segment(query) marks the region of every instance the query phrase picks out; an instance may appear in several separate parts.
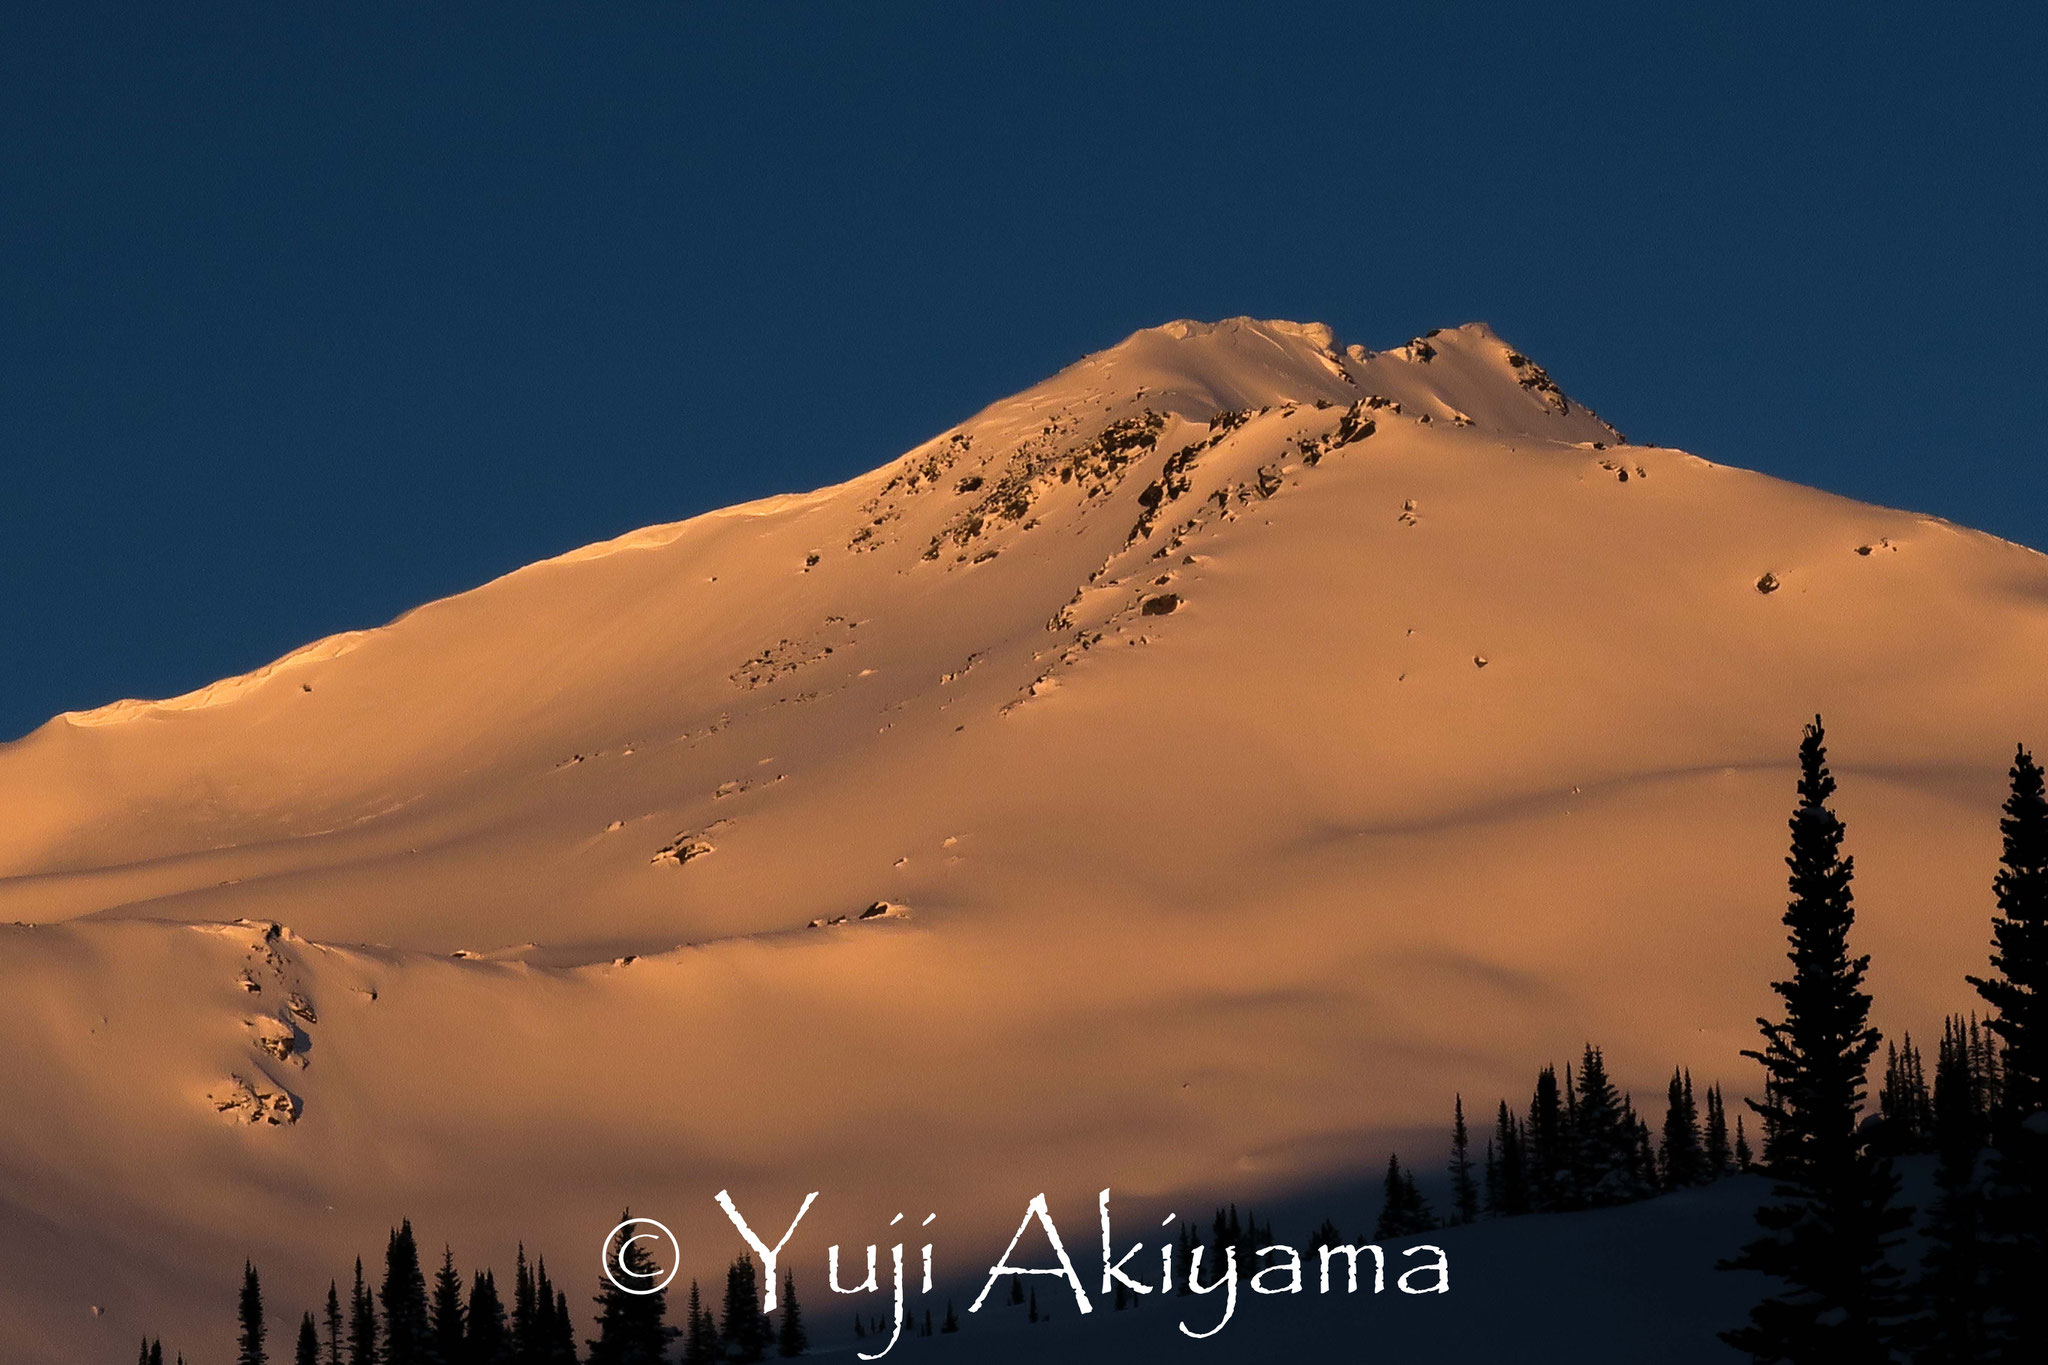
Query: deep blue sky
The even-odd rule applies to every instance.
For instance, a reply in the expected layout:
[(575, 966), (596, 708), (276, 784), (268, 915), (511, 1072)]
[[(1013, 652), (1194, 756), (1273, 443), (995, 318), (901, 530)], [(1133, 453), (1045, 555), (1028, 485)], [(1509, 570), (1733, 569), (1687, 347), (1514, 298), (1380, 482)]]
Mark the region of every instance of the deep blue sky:
[(737, 500), (846, 478), (1129, 330), (1184, 315), (1318, 318), (1368, 346), (1485, 318), (1631, 435), (2048, 545), (2042, 441), (2047, 8), (1760, 6), (1680, 19), (1675, 6), (1081, 5), (158, 5), (0, 0), (0, 735), (22, 733), (59, 709), (180, 691), (581, 543)]

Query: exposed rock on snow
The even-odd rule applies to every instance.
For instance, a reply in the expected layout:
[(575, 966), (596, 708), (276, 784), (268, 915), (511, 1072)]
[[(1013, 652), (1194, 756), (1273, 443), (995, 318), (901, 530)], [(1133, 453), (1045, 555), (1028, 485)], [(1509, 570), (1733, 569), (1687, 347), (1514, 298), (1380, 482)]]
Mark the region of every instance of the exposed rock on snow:
[(699, 834), (684, 834), (657, 852), (651, 860), (654, 865), (666, 864), (680, 866), (715, 852), (715, 846)]
[(297, 1122), (300, 1112), (300, 1102), (288, 1092), (260, 1077), (253, 1079), (234, 1073), (208, 1094), (207, 1100), (217, 1112), (232, 1120), (251, 1125), (287, 1126)]
[(906, 906), (888, 901), (875, 901), (856, 916), (845, 914), (812, 919), (807, 923), (810, 928), (834, 927), (854, 923), (865, 923), (883, 919), (900, 919), (910, 917), (910, 912)]

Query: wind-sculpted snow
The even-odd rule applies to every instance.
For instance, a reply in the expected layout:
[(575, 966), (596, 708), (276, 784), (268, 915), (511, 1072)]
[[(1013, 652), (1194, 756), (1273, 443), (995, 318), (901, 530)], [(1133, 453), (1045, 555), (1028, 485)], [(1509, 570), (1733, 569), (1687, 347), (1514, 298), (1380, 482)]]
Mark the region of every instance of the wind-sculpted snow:
[[(1477, 325), (1370, 352), (1316, 326), (1239, 319), (1144, 330), (841, 486), (666, 524), (542, 563), (179, 699), (66, 715), (0, 751), (0, 922), (0, 1178), (0, 1334), (85, 1352), (151, 1332), (224, 1353), (224, 1288), (251, 1254), (284, 1304), (304, 1306), (403, 1215), (468, 1261), (509, 1265), (516, 1237), (568, 1263), (594, 1248), (619, 1211), (835, 1188), (881, 1220), (914, 1203), (966, 1234), (996, 1228), (1035, 1190), (1120, 1188), (1198, 1206), (1350, 1176), (1469, 1104), (1594, 1038), (1658, 1073), (1620, 1078), (1645, 1095), (1675, 1060), (1736, 1085), (1780, 941), (1782, 835), (1799, 725), (1827, 713), (1882, 1025), (1938, 1018), (1982, 959), (2001, 777), (2015, 739), (2041, 740), (2048, 562), (2018, 545), (1624, 440), (1530, 358)], [(88, 1301), (39, 1267), (91, 1249), (112, 1282)], [(726, 1248), (678, 1227), (700, 1278)]]

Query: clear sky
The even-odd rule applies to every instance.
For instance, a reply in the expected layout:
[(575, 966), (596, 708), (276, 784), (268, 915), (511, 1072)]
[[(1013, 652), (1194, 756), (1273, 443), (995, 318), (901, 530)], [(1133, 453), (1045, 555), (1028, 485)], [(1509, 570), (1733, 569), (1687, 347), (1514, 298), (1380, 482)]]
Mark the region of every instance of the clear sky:
[(582, 543), (739, 500), (844, 479), (1130, 330), (1186, 315), (1315, 318), (1368, 347), (1483, 318), (1631, 435), (2044, 545), (2042, 208), (2048, 200), (2048, 6), (1141, 4), (153, 4), (0, 0), (0, 736), (23, 733), (58, 710), (182, 691)]

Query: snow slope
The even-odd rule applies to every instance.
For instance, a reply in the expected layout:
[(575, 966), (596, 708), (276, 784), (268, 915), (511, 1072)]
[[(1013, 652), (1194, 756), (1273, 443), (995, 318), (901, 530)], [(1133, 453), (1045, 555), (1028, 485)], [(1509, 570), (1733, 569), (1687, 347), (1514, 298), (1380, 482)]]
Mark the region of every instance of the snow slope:
[[(1447, 330), (1382, 353), (1338, 347), (1326, 327), (1239, 319), (1144, 330), (851, 482), (645, 530), (545, 562), (182, 698), (66, 714), (0, 751), (0, 923), (0, 1186), (0, 1345), (11, 1359), (59, 1359), (148, 1331), (221, 1342), (231, 1274), (255, 1254), (292, 1314), (400, 1215), (502, 1269), (518, 1236), (579, 1267), (623, 1206), (699, 1210), (717, 1187), (769, 1200), (812, 1189), (861, 1244), (910, 1203), (964, 1230), (1004, 1226), (1037, 1188), (1229, 1197), (1310, 1186), (1436, 1141), (1453, 1092), (1521, 1095), (1531, 1066), (1600, 1039), (1641, 1096), (1678, 1060), (1735, 1082), (1779, 952), (1783, 831), (1799, 724), (1827, 713), (1882, 1024), (1930, 1030), (1984, 958), (2001, 778), (2015, 739), (2042, 735), (2048, 559), (1995, 538), (1623, 440), (1483, 326)], [(761, 440), (831, 444), (830, 414), (763, 407)], [(708, 1266), (736, 1249), (702, 1218), (684, 1238)]]

